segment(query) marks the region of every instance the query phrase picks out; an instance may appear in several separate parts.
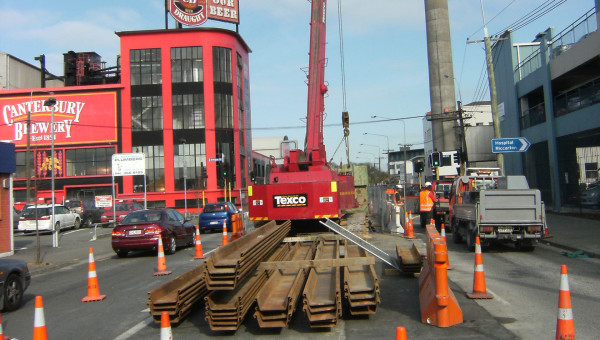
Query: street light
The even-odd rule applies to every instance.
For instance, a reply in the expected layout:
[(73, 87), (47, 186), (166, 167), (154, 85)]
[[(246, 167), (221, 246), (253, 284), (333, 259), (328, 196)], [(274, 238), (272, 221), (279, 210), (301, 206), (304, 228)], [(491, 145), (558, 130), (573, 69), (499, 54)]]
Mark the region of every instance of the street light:
[(184, 214), (187, 219), (187, 180), (186, 171), (187, 173), (186, 164), (186, 156), (185, 152), (186, 146), (186, 139), (184, 138), (180, 138), (179, 141), (183, 146), (183, 168), (184, 188)]
[[(403, 141), (404, 165), (404, 178), (403, 193), (404, 199), (406, 199), (406, 195), (407, 175), (407, 169), (406, 165), (407, 159), (406, 146), (407, 148), (406, 139), (406, 129), (405, 123), (403, 119), (398, 119), (403, 125), (403, 137), (404, 143)], [(373, 118), (378, 118), (376, 117), (393, 120), (391, 118), (380, 116), (374, 115), (370, 117)], [(389, 159), (389, 153), (388, 155), (388, 161)], [(388, 169), (389, 167), (389, 161), (388, 163)]]
[(44, 102), (44, 106), (48, 106), (51, 107), (51, 158), (51, 192), (52, 212), (51, 219), (53, 234), (53, 247), (58, 247), (58, 235), (55, 229), (55, 171), (54, 148), (54, 141), (55, 137), (54, 128), (54, 116), (56, 101), (55, 97), (50, 97)]
[[(357, 153), (361, 154), (365, 154), (372, 155), (374, 160), (376, 157), (373, 156), (376, 156), (372, 153), (360, 151)], [(374, 162), (373, 167), (375, 167), (375, 163)]]
[(378, 152), (379, 158), (378, 156), (379, 162), (379, 171), (381, 171), (380, 154), (381, 156), (380, 147), (376, 145), (364, 144), (360, 143), (362, 144), (359, 145), (364, 146), (362, 145), (367, 146), (376, 147), (378, 148)]
[(388, 158), (387, 167), (388, 175), (390, 175), (389, 158), (389, 151), (390, 153), (389, 144), (389, 138), (387, 135), (383, 135), (379, 134), (371, 133), (364, 132), (363, 135), (374, 135), (382, 137), (385, 137), (387, 141), (387, 156), (388, 154), (387, 160)]

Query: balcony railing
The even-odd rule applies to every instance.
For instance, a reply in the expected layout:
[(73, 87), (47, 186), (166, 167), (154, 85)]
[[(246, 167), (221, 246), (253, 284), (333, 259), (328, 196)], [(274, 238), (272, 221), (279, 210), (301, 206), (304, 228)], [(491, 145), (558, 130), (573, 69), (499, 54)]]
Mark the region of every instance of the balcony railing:
[(532, 126), (534, 126), (545, 122), (546, 120), (544, 102), (534, 106), (524, 111), (521, 116), (521, 129), (526, 129)]
[(560, 94), (554, 98), (554, 115), (557, 117), (576, 111), (583, 108), (600, 102), (600, 78), (597, 78), (565, 93)]

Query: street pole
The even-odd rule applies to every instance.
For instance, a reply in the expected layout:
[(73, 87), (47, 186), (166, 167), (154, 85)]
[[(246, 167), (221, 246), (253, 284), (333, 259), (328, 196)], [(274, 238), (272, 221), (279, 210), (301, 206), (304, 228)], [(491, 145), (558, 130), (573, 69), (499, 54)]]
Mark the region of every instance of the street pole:
[(187, 180), (186, 171), (187, 173), (186, 164), (186, 139), (182, 138), (181, 137), (180, 141), (183, 145), (183, 168), (184, 188), (184, 214), (187, 219)]
[(53, 235), (53, 247), (59, 247), (58, 242), (58, 234), (55, 228), (55, 167), (54, 146), (55, 142), (54, 121), (54, 115), (56, 102), (56, 98), (50, 97), (44, 102), (44, 106), (51, 106), (51, 152), (50, 156), (51, 164), (51, 196), (52, 212), (51, 219)]

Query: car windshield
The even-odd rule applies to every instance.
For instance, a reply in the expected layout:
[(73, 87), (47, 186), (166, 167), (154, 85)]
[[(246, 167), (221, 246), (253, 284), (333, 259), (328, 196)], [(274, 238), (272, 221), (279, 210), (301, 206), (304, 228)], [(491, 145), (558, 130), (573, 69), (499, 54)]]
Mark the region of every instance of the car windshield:
[(37, 216), (36, 215), (36, 209), (37, 211), (37, 215), (38, 217), (45, 216), (49, 216), (50, 214), (50, 208), (36, 208), (38, 209), (32, 208), (28, 208), (23, 211), (22, 216), (28, 218)]
[(129, 223), (152, 222), (156, 222), (161, 220), (161, 211), (136, 211), (131, 213), (130, 213), (123, 219), (122, 223), (125, 224)]
[(225, 212), (226, 210), (226, 206), (224, 205), (208, 205), (204, 208), (203, 212), (208, 213), (221, 212)]

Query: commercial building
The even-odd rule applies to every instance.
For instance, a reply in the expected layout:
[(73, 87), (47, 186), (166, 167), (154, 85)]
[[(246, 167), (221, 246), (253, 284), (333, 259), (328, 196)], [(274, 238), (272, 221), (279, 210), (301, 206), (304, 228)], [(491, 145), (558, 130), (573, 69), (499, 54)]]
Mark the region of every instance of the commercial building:
[(564, 207), (578, 204), (581, 193), (592, 183), (598, 183), (598, 172), (600, 160), (600, 88), (600, 34), (597, 30), (598, 16), (596, 9), (600, 1), (596, 1), (596, 8), (591, 9), (558, 34), (553, 27), (538, 34), (532, 42), (521, 43), (515, 42), (511, 31), (505, 33), (493, 48), (496, 82), (500, 110), (501, 130), (502, 137), (524, 137), (532, 144), (526, 152), (504, 153), (504, 165), (506, 174), (525, 174), (531, 186), (540, 189), (546, 206), (558, 210)]

